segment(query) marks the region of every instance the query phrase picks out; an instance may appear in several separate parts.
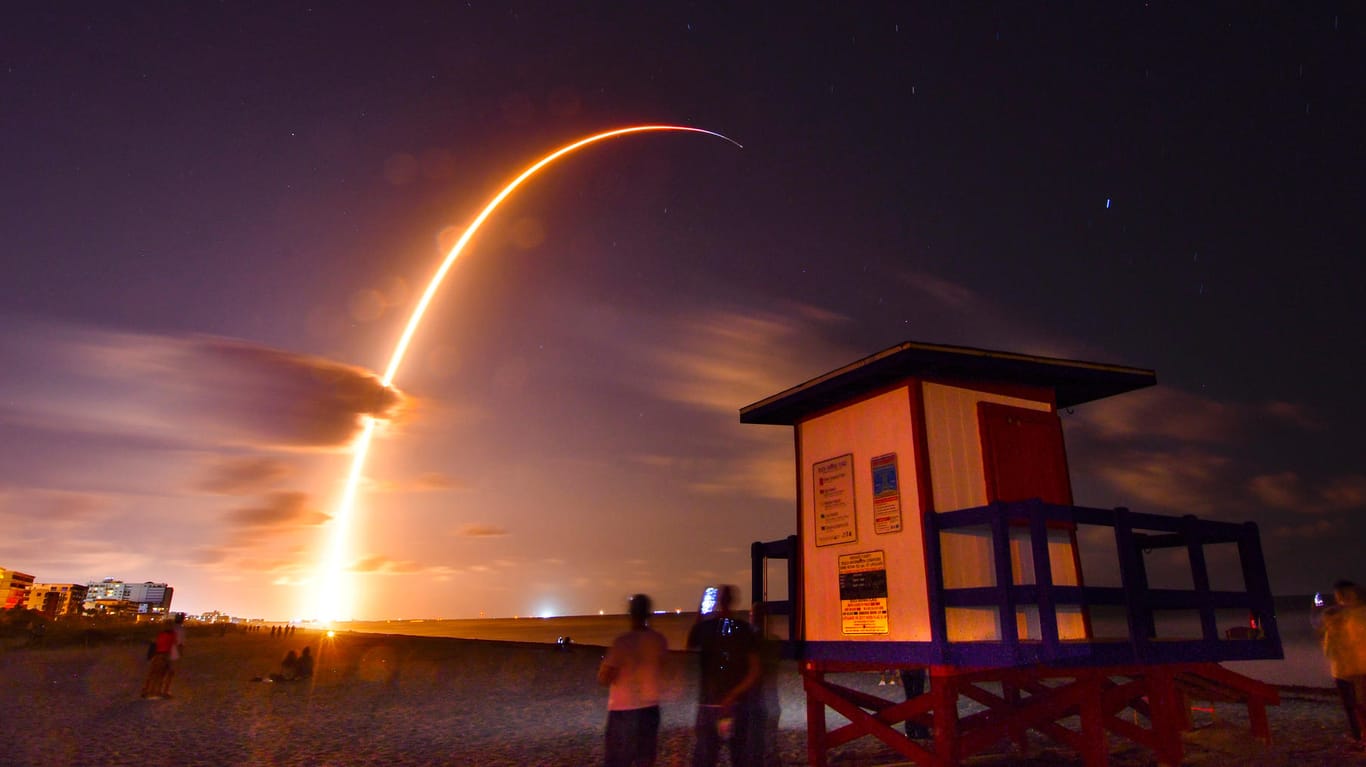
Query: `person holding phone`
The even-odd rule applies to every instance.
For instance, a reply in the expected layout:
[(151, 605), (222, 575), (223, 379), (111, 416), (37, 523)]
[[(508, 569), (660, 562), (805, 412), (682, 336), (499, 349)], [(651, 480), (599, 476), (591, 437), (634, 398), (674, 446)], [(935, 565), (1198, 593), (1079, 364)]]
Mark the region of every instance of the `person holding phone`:
[(1321, 637), (1323, 649), (1329, 663), (1330, 671), (1340, 695), (1345, 712), (1351, 738), (1358, 746), (1362, 746), (1362, 725), (1366, 720), (1366, 590), (1352, 581), (1340, 580), (1334, 584), (1334, 603), (1320, 608), (1312, 618)]
[(748, 735), (755, 718), (750, 711), (762, 670), (758, 638), (751, 625), (733, 613), (737, 595), (735, 586), (724, 585), (707, 589), (700, 600), (698, 619), (688, 634), (687, 649), (699, 652), (699, 703), (695, 727), (696, 741), (693, 757), (693, 767), (716, 767), (722, 743), (726, 741), (734, 767), (760, 764), (761, 755), (755, 753), (755, 740)]

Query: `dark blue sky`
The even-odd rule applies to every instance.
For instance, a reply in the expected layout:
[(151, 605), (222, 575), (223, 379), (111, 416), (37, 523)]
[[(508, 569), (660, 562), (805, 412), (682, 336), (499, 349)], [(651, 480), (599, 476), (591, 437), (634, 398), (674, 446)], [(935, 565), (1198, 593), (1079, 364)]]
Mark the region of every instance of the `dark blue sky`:
[(707, 4), (471, 4), (59, 4), (10, 9), (0, 35), (0, 359), (0, 525), (0, 563), (56, 582), (113, 576), (175, 583), (178, 606), (289, 618), (306, 593), (342, 472), (354, 415), (386, 406), (364, 375), (381, 368), (411, 304), (449, 241), (500, 184), (537, 155), (590, 132), (641, 122), (679, 122), (729, 134), (746, 147), (671, 133), (628, 138), (570, 157), (507, 203), (455, 269), (399, 381), (408, 407), (376, 445), (357, 567), (367, 585), (367, 617), (594, 612), (639, 589), (686, 609), (703, 582), (744, 580), (748, 542), (794, 531), (789, 433), (737, 424), (739, 407), (897, 342), (916, 339), (1156, 368), (1159, 388), (1080, 408), (1064, 417), (1078, 503), (1260, 522), (1276, 587), (1301, 593), (1362, 572), (1357, 550), (1366, 533), (1363, 373), (1361, 186), (1366, 107), (1361, 8), (1343, 3), (1228, 10), (1172, 4), (922, 6), (900, 3), (729, 8)]

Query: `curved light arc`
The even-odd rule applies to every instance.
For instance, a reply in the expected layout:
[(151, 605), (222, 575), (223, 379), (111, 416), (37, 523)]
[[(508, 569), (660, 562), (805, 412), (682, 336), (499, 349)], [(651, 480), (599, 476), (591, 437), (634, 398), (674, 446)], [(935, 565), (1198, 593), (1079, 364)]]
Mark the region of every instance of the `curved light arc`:
[[(432, 277), (414, 309), (397, 343), (381, 380), (384, 386), (391, 386), (403, 362), (410, 344), (428, 307), (446, 276), (469, 242), (501, 203), (527, 180), (549, 164), (588, 145), (624, 135), (647, 132), (669, 131), (699, 133), (720, 138), (742, 148), (741, 144), (722, 134), (694, 127), (675, 125), (641, 125), (612, 130), (589, 136), (555, 150), (530, 165), (496, 194), (477, 215), (453, 245)], [(363, 416), (362, 431), (354, 443), (351, 464), (335, 518), (330, 553), (319, 583), (320, 619), (328, 623), (338, 619), (344, 598), (350, 598), (341, 579), (358, 488), (378, 420), (370, 416)]]

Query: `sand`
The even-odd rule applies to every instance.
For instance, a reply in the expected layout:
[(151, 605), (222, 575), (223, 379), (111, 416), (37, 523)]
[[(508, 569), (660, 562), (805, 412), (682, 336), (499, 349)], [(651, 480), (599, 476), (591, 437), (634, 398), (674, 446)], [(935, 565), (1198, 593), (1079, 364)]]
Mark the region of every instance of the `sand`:
[[(543, 644), (357, 634), (330, 638), (302, 631), (289, 639), (273, 639), (267, 634), (192, 634), (169, 700), (141, 700), (137, 695), (145, 665), (143, 643), (130, 641), (96, 646), (10, 650), (0, 655), (0, 763), (3, 767), (263, 765), (376, 765), (543, 765), (564, 767), (601, 764), (605, 692), (593, 683), (602, 648), (577, 644), (568, 653)], [(1188, 765), (1366, 765), (1366, 754), (1347, 745), (1341, 710), (1328, 690), (1301, 689), (1284, 692), (1282, 704), (1269, 710), (1274, 743), (1268, 747), (1249, 739), (1245, 711), (1228, 705), (1194, 713), (1195, 730), (1185, 736)], [(669, 660), (677, 681), (663, 712), (660, 766), (689, 764), (695, 681), (692, 658), (678, 653)], [(795, 666), (784, 665), (779, 680), (783, 710), (780, 748), (783, 765), (805, 765), (804, 699)], [(249, 681), (275, 670), (286, 651), (311, 644), (319, 660), (313, 682), (271, 683)], [(972, 758), (967, 764), (1080, 765), (1075, 753), (1040, 739), (1037, 751), (1025, 759), (1006, 750)], [(832, 765), (876, 765), (905, 763), (882, 744), (866, 737), (833, 753)], [(1150, 753), (1115, 738), (1110, 763), (1119, 767), (1152, 764)], [(850, 675), (842, 683), (877, 692), (876, 675)]]

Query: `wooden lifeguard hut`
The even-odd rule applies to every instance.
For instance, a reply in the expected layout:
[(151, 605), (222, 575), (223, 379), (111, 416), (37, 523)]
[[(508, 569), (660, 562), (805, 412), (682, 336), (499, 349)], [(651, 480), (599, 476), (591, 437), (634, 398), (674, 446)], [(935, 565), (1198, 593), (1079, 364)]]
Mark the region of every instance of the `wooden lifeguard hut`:
[[(806, 691), (810, 764), (825, 767), (829, 750), (866, 735), (876, 737), (919, 765), (951, 766), (1008, 738), (1027, 749), (1029, 729), (1076, 749), (1089, 767), (1107, 764), (1109, 735), (1151, 748), (1160, 764), (1179, 765), (1192, 699), (1245, 702), (1254, 736), (1270, 739), (1264, 706), (1280, 702), (1275, 688), (1221, 667), (1219, 661), (1281, 658), (1282, 651), (1256, 525), (1074, 506), (1059, 411), (1156, 384), (1152, 370), (952, 346), (905, 342), (741, 409), (742, 423), (794, 426), (797, 470), (797, 535), (752, 545), (754, 598), (771, 618), (786, 616), (787, 652), (798, 660)], [(904, 669), (928, 673), (929, 693), (904, 701), (887, 700), (827, 679), (831, 673)], [(1188, 588), (1150, 588), (1147, 561), (1154, 551), (1164, 555), (1162, 568), (1188, 567)], [(769, 560), (787, 560), (788, 599), (768, 599)], [(893, 727), (903, 721), (932, 728), (932, 740), (912, 740)], [(1220, 571), (1216, 590), (1210, 568), (1222, 562), (1242, 588), (1225, 588), (1229, 573)], [(849, 723), (827, 731), (826, 707)], [(960, 698), (974, 702), (975, 713), (960, 715)]]

